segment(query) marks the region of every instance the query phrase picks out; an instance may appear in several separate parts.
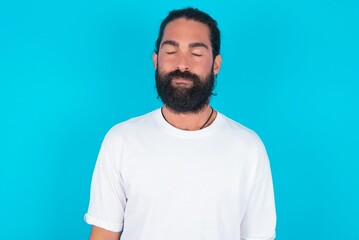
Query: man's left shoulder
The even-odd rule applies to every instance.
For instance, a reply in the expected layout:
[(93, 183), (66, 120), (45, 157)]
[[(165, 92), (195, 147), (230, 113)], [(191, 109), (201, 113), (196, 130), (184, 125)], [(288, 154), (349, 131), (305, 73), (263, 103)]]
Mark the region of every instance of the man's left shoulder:
[(225, 126), (224, 131), (231, 137), (238, 140), (247, 142), (249, 144), (253, 144), (257, 145), (257, 144), (261, 145), (263, 144), (261, 139), (255, 131), (230, 118), (222, 114), (221, 114), (223, 119), (224, 125)]

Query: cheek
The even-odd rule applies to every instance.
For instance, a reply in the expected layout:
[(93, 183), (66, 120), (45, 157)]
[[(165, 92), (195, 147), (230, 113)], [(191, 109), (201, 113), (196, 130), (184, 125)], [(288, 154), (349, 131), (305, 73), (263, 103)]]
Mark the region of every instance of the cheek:
[(167, 56), (160, 56), (158, 57), (157, 68), (160, 70), (166, 71), (167, 70), (171, 70), (175, 65), (175, 61), (174, 59)]
[(206, 65), (207, 69), (209, 69), (211, 72), (213, 69), (212, 70), (214, 62), (211, 60), (209, 61), (208, 61)]
[(213, 61), (209, 60), (210, 61), (204, 61), (198, 64), (197, 68), (196, 70), (201, 72), (201, 75), (204, 76), (209, 75), (207, 74), (214, 70), (212, 69), (213, 65)]

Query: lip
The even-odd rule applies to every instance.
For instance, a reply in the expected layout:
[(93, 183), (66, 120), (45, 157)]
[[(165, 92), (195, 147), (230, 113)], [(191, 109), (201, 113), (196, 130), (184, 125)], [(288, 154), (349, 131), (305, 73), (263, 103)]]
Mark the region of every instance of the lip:
[(192, 84), (192, 80), (181, 78), (173, 78), (172, 81), (174, 84)]

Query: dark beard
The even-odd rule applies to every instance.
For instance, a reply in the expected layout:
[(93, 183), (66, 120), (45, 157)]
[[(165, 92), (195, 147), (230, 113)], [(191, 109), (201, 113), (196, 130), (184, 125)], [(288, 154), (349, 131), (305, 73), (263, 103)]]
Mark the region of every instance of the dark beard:
[[(213, 91), (215, 86), (215, 77), (212, 69), (210, 73), (203, 79), (202, 79), (197, 75), (187, 71), (183, 72), (178, 70), (164, 74), (160, 73), (157, 67), (155, 74), (157, 92), (163, 103), (168, 107), (174, 111), (178, 113), (197, 113), (202, 109), (208, 104)], [(177, 87), (173, 86), (172, 81), (173, 78), (181, 78), (191, 80), (193, 84), (190, 88), (181, 87)]]

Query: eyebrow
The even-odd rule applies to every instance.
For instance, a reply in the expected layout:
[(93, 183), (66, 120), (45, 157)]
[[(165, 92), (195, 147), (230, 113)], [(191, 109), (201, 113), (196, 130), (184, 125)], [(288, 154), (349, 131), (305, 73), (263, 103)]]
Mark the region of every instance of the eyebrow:
[(193, 43), (190, 43), (189, 46), (190, 48), (203, 47), (207, 49), (208, 51), (209, 47), (207, 45), (201, 42), (197, 42)]
[(179, 47), (179, 44), (176, 42), (172, 40), (168, 40), (164, 41), (161, 45), (161, 49), (164, 45), (170, 45), (175, 47)]
[[(207, 49), (208, 51), (209, 47), (207, 45), (201, 42), (194, 42), (189, 44), (189, 48), (203, 47)], [(161, 44), (161, 48), (165, 45), (170, 45), (175, 47), (179, 47), (179, 43), (175, 41), (171, 40), (167, 40), (165, 41)]]

